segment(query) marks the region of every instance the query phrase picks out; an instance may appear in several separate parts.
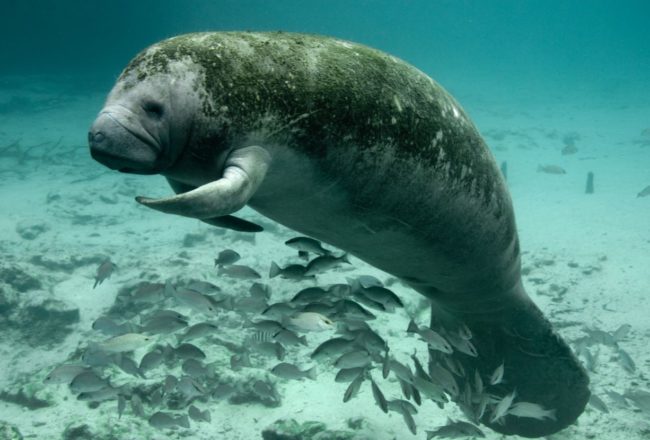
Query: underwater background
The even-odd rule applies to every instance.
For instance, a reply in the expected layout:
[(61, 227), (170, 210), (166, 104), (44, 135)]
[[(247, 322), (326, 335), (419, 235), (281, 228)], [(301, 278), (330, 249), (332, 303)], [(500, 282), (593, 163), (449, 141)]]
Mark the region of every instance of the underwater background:
[[(355, 258), (317, 274), (316, 280), (277, 276), (272, 268), (307, 262), (286, 242), (299, 235), (245, 208), (242, 216), (264, 226), (265, 232), (248, 234), (211, 227), (195, 220), (159, 214), (137, 205), (132, 198), (141, 194), (169, 195), (164, 178), (118, 174), (90, 159), (87, 131), (122, 69), (142, 49), (165, 38), (188, 32), (238, 30), (303, 32), (327, 35), (368, 45), (407, 61), (437, 81), (458, 100), (477, 126), (507, 176), (521, 241), (524, 282), (526, 290), (588, 369), (593, 397), (578, 422), (548, 439), (650, 439), (650, 303), (650, 31), (650, 3), (642, 1), (221, 1), (1, 1), (0, 13), (0, 438), (73, 439), (360, 439), (473, 438), (453, 422), (468, 419), (454, 403), (423, 402), (416, 413), (395, 404), (385, 413), (368, 381), (344, 404), (349, 381), (337, 381), (332, 360), (311, 355), (320, 344), (339, 335), (334, 331), (286, 333), (280, 343), (275, 330), (252, 324), (283, 310), (263, 313), (272, 303), (285, 303), (304, 288), (346, 285), (356, 278), (364, 287), (383, 285), (399, 297), (404, 307), (373, 313), (372, 330), (389, 346), (396, 361), (413, 366), (413, 353), (427, 365), (426, 345), (406, 331), (411, 319), (422, 325), (429, 321), (426, 301), (396, 279)], [(401, 383), (392, 375), (382, 380), (379, 362), (373, 374), (387, 400), (404, 399)], [(218, 312), (206, 315), (194, 299), (179, 300), (181, 291), (193, 290), (218, 305)], [(147, 334), (148, 341), (119, 341), (134, 346), (110, 348), (110, 339), (123, 334)], [(486, 427), (477, 425), (487, 439), (503, 438)], [(173, 309), (178, 315), (154, 315), (158, 309)], [(586, 191), (589, 172), (593, 187)]]

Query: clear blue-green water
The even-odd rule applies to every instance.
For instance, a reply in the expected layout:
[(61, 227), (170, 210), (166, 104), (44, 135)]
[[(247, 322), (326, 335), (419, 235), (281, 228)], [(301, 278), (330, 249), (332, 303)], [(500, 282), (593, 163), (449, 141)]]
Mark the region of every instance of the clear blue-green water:
[[(409, 439), (446, 437), (438, 430), (453, 419), (473, 422), (490, 439), (502, 438), (498, 431), (530, 433), (528, 426), (540, 426), (534, 417), (518, 414), (514, 404), (544, 402), (534, 415), (548, 419), (577, 421), (549, 436), (550, 439), (643, 439), (650, 436), (650, 356), (645, 344), (650, 336), (647, 296), (650, 287), (650, 4), (641, 1), (4, 1), (0, 4), (0, 439)], [(426, 342), (406, 331), (411, 319), (424, 327), (429, 323), (429, 302), (407, 285), (404, 272), (384, 272), (359, 259), (389, 262), (385, 267), (422, 267), (422, 256), (435, 254), (435, 244), (444, 242), (427, 236), (433, 254), (416, 254), (417, 239), (411, 249), (358, 217), (342, 222), (335, 211), (318, 218), (318, 226), (339, 232), (333, 236), (351, 261), (318, 272), (315, 278), (276, 276), (273, 265), (306, 264), (318, 255), (309, 253), (306, 260), (284, 242), (301, 234), (246, 207), (240, 215), (265, 230), (255, 233), (226, 230), (190, 218), (160, 214), (134, 203), (135, 195), (164, 197), (172, 192), (162, 177), (113, 172), (89, 156), (88, 131), (126, 63), (149, 45), (185, 33), (210, 31), (286, 31), (335, 37), (384, 51), (418, 68), (448, 90), (470, 116), (502, 170), (506, 169), (521, 248), (523, 288), (574, 354), (545, 353), (544, 336), (513, 336), (502, 322), (483, 327), (466, 318), (467, 326), (483, 332), (468, 340), (476, 342), (477, 357), (459, 347), (463, 319), (433, 329), (454, 341), (452, 354), (434, 354), (432, 362), (457, 381), (457, 393), (445, 382), (445, 372), (423, 378), (452, 401), (439, 406), (425, 393), (425, 384), (400, 377), (398, 365), (382, 376), (387, 357), (408, 366), (418, 376), (412, 353), (426, 366), (429, 361)], [(562, 398), (543, 393), (546, 381), (553, 387), (580, 388), (568, 378), (564, 364), (539, 372), (530, 359), (506, 361), (503, 382), (493, 379), (502, 354), (509, 346), (539, 352), (531, 357), (571, 359), (587, 373), (592, 397), (583, 412), (585, 395)], [(350, 306), (344, 299), (373, 304), (353, 280), (371, 274), (404, 302), (394, 310), (384, 304), (369, 309), (375, 316), (365, 334), (348, 328), (359, 321), (341, 311)], [(335, 381), (337, 357), (348, 351), (362, 351), (360, 363), (368, 366), (357, 394), (348, 383)], [(330, 359), (310, 356), (319, 344), (342, 335), (353, 341)], [(218, 268), (215, 259), (225, 249), (235, 250), (246, 268), (234, 273)], [(309, 197), (311, 189), (292, 181), (302, 177), (303, 171), (288, 170), (282, 189)], [(191, 341), (195, 348), (181, 346), (186, 327), (209, 322), (215, 326)], [(314, 323), (290, 324), (307, 310), (333, 322), (314, 332)], [(299, 219), (314, 219), (322, 204), (287, 205)], [(490, 263), (456, 255), (469, 279)], [(302, 288), (323, 287), (322, 300), (290, 301)], [(283, 327), (259, 330), (252, 322), (272, 318), (297, 335), (277, 333)], [(473, 208), (456, 213), (449, 227), (480, 217)], [(128, 333), (134, 346), (111, 349), (106, 340)], [(184, 316), (166, 317), (148, 325), (147, 314), (170, 308)], [(278, 420), (295, 419), (294, 437), (280, 435)], [(542, 327), (524, 312), (512, 321), (526, 327), (528, 321), (533, 331)], [(397, 399), (410, 400), (419, 412), (406, 417)], [(385, 412), (369, 377), (391, 403)], [(288, 372), (277, 364), (287, 362), (309, 373)], [(367, 340), (378, 334), (387, 344), (380, 349)], [(453, 426), (445, 428), (458, 438), (473, 438)], [(159, 358), (159, 363), (141, 367), (142, 357)], [(408, 387), (419, 389), (423, 396), (419, 405)], [(502, 403), (517, 388), (513, 405)], [(475, 243), (488, 248), (496, 237)], [(343, 254), (328, 243), (323, 245), (337, 256)], [(505, 295), (505, 305), (521, 300)], [(341, 239), (354, 230), (355, 241)], [(478, 294), (465, 307), (480, 303)], [(260, 278), (240, 272), (253, 269)]]

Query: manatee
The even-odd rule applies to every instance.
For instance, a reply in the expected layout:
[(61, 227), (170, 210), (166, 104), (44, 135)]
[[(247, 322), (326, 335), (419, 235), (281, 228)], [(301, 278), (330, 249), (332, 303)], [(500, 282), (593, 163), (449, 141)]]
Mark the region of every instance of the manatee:
[[(437, 82), (404, 61), (369, 47), (322, 36), (281, 33), (218, 32), (181, 35), (153, 45), (136, 56), (123, 70), (88, 135), (91, 156), (107, 167), (124, 173), (162, 174), (176, 194), (160, 199), (137, 197), (138, 202), (159, 211), (199, 219), (212, 225), (243, 231), (260, 231), (258, 224), (232, 215), (246, 205), (267, 217), (305, 235), (337, 247), (394, 276), (430, 300), (432, 328), (450, 331), (461, 326), (471, 332), (478, 356), (455, 352), (453, 360), (467, 375), (458, 379), (460, 391), (470, 387), (477, 374), (487, 383), (494, 370), (504, 364), (504, 381), (488, 387), (488, 392), (500, 399), (516, 391), (517, 400), (535, 403), (556, 411), (555, 421), (507, 416), (491, 423), (492, 409), (480, 415), (480, 422), (501, 433), (535, 437), (550, 435), (576, 421), (589, 399), (588, 376), (572, 352), (528, 296), (521, 281), (520, 249), (511, 199), (499, 169), (484, 140), (460, 105)], [(438, 353), (430, 352), (431, 362), (439, 362)]]

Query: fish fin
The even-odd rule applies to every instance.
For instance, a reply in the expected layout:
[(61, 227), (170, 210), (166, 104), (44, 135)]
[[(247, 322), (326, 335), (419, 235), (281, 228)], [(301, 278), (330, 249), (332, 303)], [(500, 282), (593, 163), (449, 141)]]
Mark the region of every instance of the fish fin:
[(218, 227), (232, 230), (240, 232), (249, 232), (254, 233), (264, 231), (263, 227), (255, 223), (230, 215), (223, 216), (205, 219), (201, 219), (202, 222)]
[(418, 326), (412, 318), (409, 322), (408, 327), (406, 331), (408, 333), (417, 333), (419, 332), (419, 328)]
[(307, 377), (312, 380), (316, 380), (318, 372), (317, 371), (317, 366), (315, 366), (313, 367), (307, 371)]

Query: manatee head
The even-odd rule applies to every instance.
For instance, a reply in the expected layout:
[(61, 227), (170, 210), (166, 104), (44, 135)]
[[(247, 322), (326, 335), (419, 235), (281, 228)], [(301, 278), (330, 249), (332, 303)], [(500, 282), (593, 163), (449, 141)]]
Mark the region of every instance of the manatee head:
[(166, 59), (162, 67), (155, 68), (152, 60), (156, 52), (155, 48), (151, 48), (138, 56), (127, 66), (109, 95), (105, 104), (89, 130), (88, 139), (92, 157), (107, 167), (124, 172), (140, 174), (155, 174), (163, 172), (174, 164), (180, 156), (190, 137), (200, 103), (197, 90), (199, 72), (194, 64), (180, 60)]

